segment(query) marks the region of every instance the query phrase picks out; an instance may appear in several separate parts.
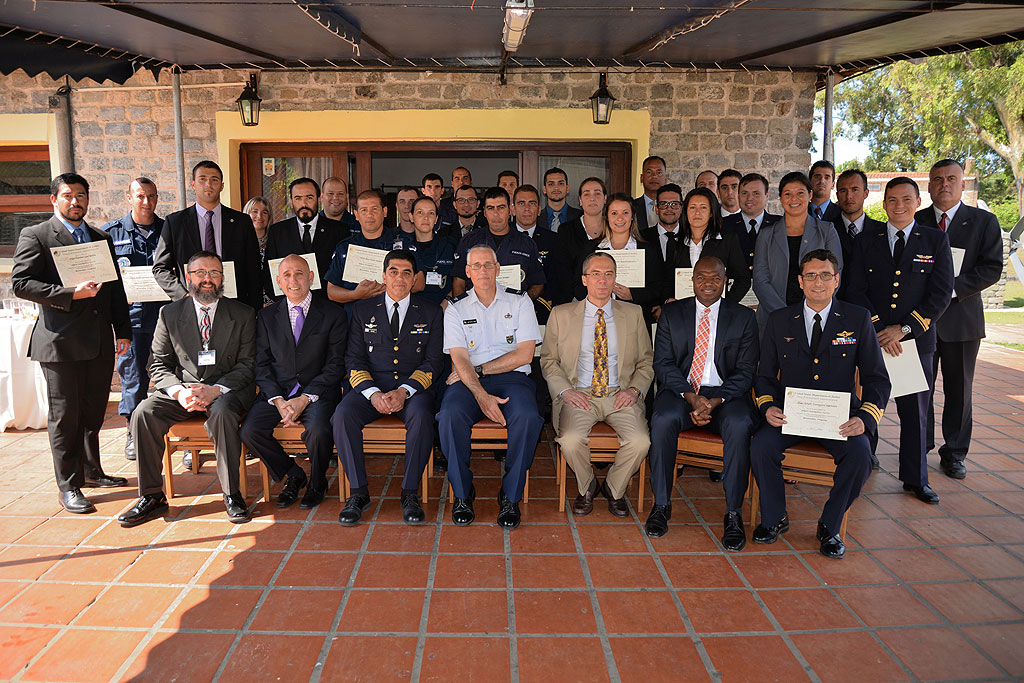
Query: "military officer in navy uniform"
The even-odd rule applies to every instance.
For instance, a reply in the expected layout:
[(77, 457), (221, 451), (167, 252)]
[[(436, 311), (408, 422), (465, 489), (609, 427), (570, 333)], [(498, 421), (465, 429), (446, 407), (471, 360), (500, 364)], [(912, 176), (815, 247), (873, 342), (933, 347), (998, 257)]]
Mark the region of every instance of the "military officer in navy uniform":
[(899, 476), (905, 489), (927, 504), (938, 504), (939, 497), (928, 485), (926, 434), (930, 390), (934, 383), (933, 355), (936, 349), (935, 320), (948, 308), (954, 284), (952, 257), (947, 233), (916, 223), (914, 213), (920, 205), (920, 193), (917, 185), (912, 179), (902, 176), (891, 179), (886, 185), (883, 204), (889, 220), (885, 227), (863, 232), (854, 241), (846, 291), (849, 301), (869, 309), (881, 349), (891, 357), (903, 352), (901, 343), (912, 339), (915, 344), (929, 389), (895, 398), (900, 425)]
[(411, 213), (414, 229), (413, 240), (408, 243), (408, 250), (415, 254), (418, 271), (412, 289), (422, 297), (438, 305), (443, 305), (451, 291), (451, 276), (454, 265), (455, 251), (456, 245), (450, 240), (434, 232), (437, 212), (436, 205), (430, 196), (421, 196), (413, 202)]
[[(868, 310), (833, 298), (839, 283), (839, 260), (829, 250), (819, 249), (806, 253), (800, 263), (799, 283), (805, 295), (804, 301), (775, 311), (769, 317), (761, 344), (760, 362), (754, 385), (757, 405), (767, 423), (755, 432), (751, 445), (751, 467), (760, 491), (761, 521), (751, 537), (758, 544), (774, 543), (789, 528), (781, 463), (786, 449), (806, 439), (802, 436), (783, 434), (781, 428), (788, 421), (784, 413), (786, 390), (792, 388), (847, 392), (851, 395), (849, 419), (840, 425), (835, 439), (813, 439), (831, 454), (836, 464), (833, 485), (818, 522), (817, 535), (822, 555), (839, 559), (845, 554), (845, 544), (839, 533), (843, 519), (871, 472), (871, 445), (866, 432), (877, 429), (891, 387)], [(855, 389), (857, 371), (863, 391), (858, 399)]]
[(362, 428), (383, 415), (394, 415), (406, 424), (405, 470), (402, 481), (400, 502), (405, 523), (422, 523), (425, 517), (417, 490), (433, 444), (434, 402), (433, 383), (440, 373), (442, 361), (443, 319), (440, 307), (418, 296), (410, 296), (416, 270), (415, 256), (409, 250), (393, 250), (385, 258), (383, 275), (384, 293), (356, 303), (353, 308), (346, 357), (351, 388), (337, 408), (331, 421), (340, 461), (352, 487), (351, 494), (339, 516), (339, 523), (348, 526), (357, 524), (370, 503), (363, 448)]
[[(870, 231), (885, 227), (883, 222), (870, 218), (862, 209), (869, 192), (866, 174), (859, 169), (847, 169), (840, 174), (836, 181), (837, 203), (842, 213), (833, 221), (841, 244), (843, 263), (849, 263), (852, 256), (854, 238), (866, 230)], [(836, 295), (841, 299), (847, 300), (847, 289), (850, 279), (845, 277)]]
[[(537, 249), (539, 259), (545, 275), (545, 287), (535, 300), (535, 308), (539, 324), (545, 324), (552, 308), (554, 295), (547, 291), (547, 284), (556, 281), (555, 272), (556, 264), (554, 253), (558, 239), (556, 233), (538, 225), (537, 219), (540, 209), (540, 194), (534, 186), (527, 184), (518, 187), (515, 191), (513, 197), (512, 212), (517, 230), (528, 235), (533, 241)], [(539, 365), (535, 372), (539, 375)]]
[[(152, 266), (154, 253), (165, 221), (154, 213), (158, 200), (157, 186), (150, 178), (140, 177), (132, 181), (127, 192), (127, 197), (131, 210), (127, 215), (103, 225), (101, 229), (110, 234), (119, 268), (142, 266)], [(160, 309), (166, 302), (130, 302), (129, 307), (132, 329), (132, 340), (128, 352), (116, 358), (116, 367), (121, 383), (121, 399), (118, 405), (118, 412), (130, 424), (131, 415), (138, 404), (147, 397), (150, 381), (147, 368), (153, 336)], [(128, 429), (124, 454), (127, 459), (136, 460), (136, 452), (130, 429)]]
[(532, 303), (521, 291), (498, 287), (497, 282), (500, 266), (493, 247), (481, 244), (470, 248), (464, 260), (473, 285), (469, 292), (453, 299), (445, 311), (444, 351), (451, 355), (453, 370), (437, 419), (443, 451), (448, 461), (448, 473), (456, 499), (452, 512), (455, 525), (464, 526), (475, 520), (473, 475), (469, 467), (472, 428), (475, 422), (485, 417), (507, 428), (508, 444), (504, 475), (498, 497), (499, 509), (497, 523), (504, 528), (515, 529), (522, 520), (518, 504), (522, 496), (527, 475), (543, 424), (537, 408), (535, 386), (528, 376), (536, 346), (542, 339)]

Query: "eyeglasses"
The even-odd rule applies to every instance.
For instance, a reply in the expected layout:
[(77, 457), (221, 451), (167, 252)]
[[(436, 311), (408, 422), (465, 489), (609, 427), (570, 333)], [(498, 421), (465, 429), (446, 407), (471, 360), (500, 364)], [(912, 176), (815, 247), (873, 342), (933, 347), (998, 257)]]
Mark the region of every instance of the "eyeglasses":
[(189, 273), (198, 277), (203, 278), (208, 276), (213, 277), (223, 277), (223, 271), (219, 270), (199, 270), (193, 270), (189, 271)]
[(476, 272), (482, 270), (488, 272), (493, 271), (497, 267), (497, 263), (492, 262), (482, 264), (476, 263), (466, 265), (467, 269)]
[(658, 201), (656, 205), (660, 208), (678, 208), (682, 206), (682, 203), (679, 201)]
[(836, 275), (832, 273), (822, 272), (824, 273), (815, 273), (813, 272), (800, 275), (804, 279), (812, 282), (819, 280), (824, 283), (832, 282), (835, 279)]
[(469, 204), (474, 202), (478, 202), (478, 199), (474, 197), (471, 198), (466, 197), (454, 199), (454, 203), (465, 204)]
[(595, 271), (591, 271), (586, 273), (588, 277), (600, 279), (613, 279), (617, 273), (614, 271), (607, 271), (603, 272)]

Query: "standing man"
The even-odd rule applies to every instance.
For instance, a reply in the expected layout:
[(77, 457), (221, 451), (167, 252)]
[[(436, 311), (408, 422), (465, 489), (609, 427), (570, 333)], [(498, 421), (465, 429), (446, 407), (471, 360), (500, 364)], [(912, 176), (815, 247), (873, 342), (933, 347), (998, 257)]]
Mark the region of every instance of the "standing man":
[(421, 194), (428, 197), (432, 198), (439, 208), (441, 202), (444, 189), (442, 177), (435, 173), (428, 173), (423, 178), (421, 184)]
[[(326, 472), (333, 453), (333, 441), (330, 420), (341, 394), (341, 384), (345, 377), (344, 352), (347, 335), (345, 311), (324, 299), (311, 296), (313, 274), (305, 260), (296, 254), (285, 256), (278, 266), (276, 278), (284, 294), (283, 298), (258, 312), (256, 324), (255, 380), (260, 392), (241, 426), (240, 437), (250, 451), (262, 460), (275, 481), (287, 480), (277, 499), (277, 507), (291, 506), (308, 482), (300, 507), (309, 510), (322, 502), (327, 486)], [(302, 438), (310, 461), (309, 478), (298, 463), (286, 454), (272, 433), (279, 422), (290, 427), (303, 426)]]
[(567, 200), (568, 186), (568, 178), (565, 171), (557, 167), (553, 167), (544, 172), (542, 190), (546, 198), (546, 208), (538, 215), (538, 225), (553, 232), (557, 233), (560, 226), (574, 220), (583, 215), (581, 210), (568, 204)]
[[(843, 519), (871, 472), (871, 446), (866, 432), (876, 430), (891, 387), (875, 337), (868, 310), (833, 299), (839, 280), (839, 261), (828, 249), (811, 250), (801, 258), (799, 279), (805, 300), (774, 312), (768, 318), (755, 382), (756, 400), (767, 424), (762, 425), (751, 442), (751, 466), (760, 491), (761, 522), (751, 536), (756, 543), (770, 544), (789, 529), (782, 466), (785, 450), (806, 439), (802, 436), (782, 434), (781, 428), (787, 421), (783, 409), (786, 388), (795, 388), (847, 392), (852, 396), (848, 420), (841, 424), (836, 439), (812, 439), (828, 451), (836, 463), (833, 486), (819, 518), (816, 535), (821, 554), (837, 560), (845, 555), (845, 544), (839, 533)], [(860, 399), (856, 391), (859, 371)]]
[(478, 212), (479, 200), (475, 188), (471, 185), (464, 185), (454, 192), (454, 204), (456, 215), (454, 221), (449, 221), (443, 217), (437, 232), (438, 236), (446, 238), (457, 243), (475, 229), (486, 226), (487, 222)]
[[(660, 248), (657, 254), (660, 268), (663, 274), (662, 278), (671, 278), (663, 282), (674, 282), (675, 255), (679, 244), (679, 222), (682, 212), (682, 194), (681, 189), (676, 183), (667, 183), (660, 186), (656, 193), (655, 209), (656, 213), (656, 221), (654, 225), (646, 229), (642, 234), (645, 240), (652, 243), (656, 242)], [(638, 220), (640, 214), (636, 214)]]
[(753, 311), (746, 307), (723, 299), (727, 279), (725, 265), (717, 257), (707, 256), (697, 260), (692, 277), (695, 297), (672, 302), (663, 307), (655, 342), (654, 367), (659, 386), (651, 422), (651, 480), (655, 503), (644, 526), (648, 536), (659, 537), (666, 535), (671, 514), (671, 497), (679, 433), (695, 427), (705, 427), (722, 436), (724, 457), (723, 479), (727, 503), (722, 544), (729, 551), (739, 551), (746, 545), (746, 539), (741, 510), (749, 478), (749, 440), (755, 424), (750, 394), (758, 358), (758, 328)]
[(808, 206), (808, 213), (825, 222), (834, 222), (839, 219), (841, 214), (839, 206), (831, 201), (831, 195), (835, 182), (835, 169), (832, 163), (826, 160), (819, 160), (812, 165), (808, 174), (812, 187), (812, 196)]
[(206, 414), (205, 427), (214, 444), (218, 476), (229, 520), (237, 524), (251, 520), (247, 504), (239, 490), (239, 468), (241, 449), (239, 431), (240, 415), (252, 405), (254, 390), (255, 315), (251, 308), (224, 296), (222, 261), (213, 252), (199, 251), (185, 265), (189, 296), (162, 307), (154, 336), (150, 369), (157, 391), (142, 402), (133, 414), (131, 427), (138, 452), (139, 500), (117, 519), (125, 527), (136, 526), (165, 512), (168, 508), (162, 480), (164, 439), (171, 426), (197, 414)]
[(497, 182), (497, 186), (506, 190), (512, 197), (519, 186), (519, 176), (515, 171), (509, 170), (505, 170), (498, 175)]
[[(859, 169), (848, 169), (840, 174), (836, 182), (837, 204), (842, 214), (834, 221), (841, 245), (843, 262), (847, 264), (852, 256), (853, 241), (856, 236), (866, 231), (871, 232), (883, 228), (885, 224), (869, 217), (862, 210), (869, 192), (866, 174)], [(846, 301), (846, 286), (849, 280), (848, 278), (840, 284), (837, 297)]]
[(741, 179), (739, 185), (739, 198), (740, 212), (723, 219), (722, 232), (732, 232), (737, 235), (746, 261), (752, 273), (755, 249), (758, 232), (766, 225), (771, 225), (782, 216), (767, 213), (766, 208), (769, 195), (768, 179), (757, 173), (749, 173)]
[[(572, 505), (573, 514), (588, 515), (593, 509), (593, 500), (599, 490), (607, 499), (610, 513), (619, 517), (629, 516), (625, 495), (629, 481), (647, 453), (650, 443), (642, 398), (653, 380), (653, 352), (642, 310), (635, 304), (610, 300), (616, 272), (615, 260), (608, 254), (592, 253), (584, 260), (582, 278), (588, 294), (584, 301), (560, 305), (553, 310), (545, 331), (540, 364), (551, 396), (557, 440), (568, 463), (575, 473), (579, 493)], [(621, 444), (604, 482), (599, 487), (591, 462), (588, 436), (597, 421), (604, 421), (615, 430)]]
[(270, 273), (269, 261), (282, 258), (291, 254), (303, 255), (314, 252), (320, 279), (320, 296), (327, 297), (327, 274), (337, 243), (350, 236), (349, 227), (316, 211), (320, 201), (320, 188), (312, 178), (299, 178), (289, 184), (290, 203), (294, 216), (269, 226), (265, 252), (266, 264), (265, 291), (270, 298), (281, 298), (275, 294), (270, 278), (277, 278), (278, 273)]
[(401, 486), (401, 504), (404, 522), (411, 524), (423, 522), (425, 517), (418, 494), (419, 483), (429, 458), (434, 432), (434, 382), (441, 372), (444, 321), (441, 310), (437, 305), (410, 294), (416, 272), (415, 256), (408, 250), (394, 250), (385, 258), (383, 276), (386, 292), (354, 305), (346, 358), (352, 390), (345, 395), (331, 421), (340, 461), (352, 487), (351, 494), (339, 516), (339, 522), (347, 527), (357, 524), (370, 503), (364, 458), (362, 430), (364, 426), (385, 415), (392, 415), (404, 422), (406, 430), (405, 468)]
[(721, 206), (720, 210), (723, 218), (739, 213), (741, 209), (739, 201), (739, 186), (741, 182), (742, 176), (739, 171), (730, 168), (723, 171), (718, 178), (718, 195)]
[(442, 224), (453, 224), (457, 222), (458, 213), (454, 204), (459, 188), (466, 186), (472, 187), (472, 180), (470, 172), (467, 168), (459, 166), (453, 169), (451, 177), (451, 186), (452, 196), (440, 200), (439, 209), (440, 218)]
[(55, 214), (47, 221), (23, 229), (20, 233), (11, 277), (15, 296), (40, 304), (40, 314), (32, 332), (28, 356), (41, 364), (49, 398), (48, 434), (61, 506), (71, 513), (95, 513), (95, 506), (80, 492), (82, 487), (118, 487), (128, 485), (125, 478), (107, 476), (102, 468), (98, 438), (107, 403), (115, 353), (119, 356), (128, 352), (132, 338), (128, 307), (121, 279), (105, 283), (90, 280), (63, 286), (51, 253), (52, 248), (105, 240), (113, 260), (115, 252), (109, 235), (88, 225), (84, 220), (89, 204), (89, 184), (82, 176), (68, 172), (52, 179), (50, 200)]
[(659, 156), (649, 156), (643, 161), (640, 181), (645, 191), (641, 196), (634, 199), (634, 214), (636, 218), (638, 227), (641, 231), (654, 227), (658, 223), (657, 202), (657, 192), (667, 181), (667, 167), (663, 158)]
[[(131, 182), (127, 194), (130, 211), (126, 216), (108, 223), (102, 227), (112, 239), (118, 267), (141, 266), (152, 266), (154, 253), (165, 221), (154, 214), (159, 196), (154, 182), (146, 177), (139, 177)], [(147, 397), (150, 381), (147, 368), (154, 331), (162, 302), (132, 302), (129, 308), (132, 330), (132, 341), (128, 352), (117, 357), (116, 365), (121, 384), (121, 398), (117, 410), (130, 426), (131, 415), (139, 403)], [(130, 460), (136, 460), (136, 451), (129, 427), (126, 438), (125, 457)]]
[[(545, 287), (535, 300), (535, 307), (539, 324), (545, 324), (553, 305), (554, 295), (554, 284), (558, 279), (554, 254), (557, 244), (557, 234), (538, 225), (540, 194), (534, 186), (528, 184), (517, 187), (513, 196), (512, 212), (516, 229), (532, 239), (537, 250), (539, 259), (545, 275)], [(539, 373), (539, 369), (534, 370)]]
[[(904, 488), (926, 503), (937, 504), (940, 498), (928, 485), (927, 451), (926, 442), (928, 409), (934, 381), (933, 355), (936, 349), (935, 321), (949, 305), (954, 283), (952, 257), (946, 232), (916, 223), (914, 213), (921, 203), (917, 184), (910, 178), (903, 176), (891, 179), (886, 185), (883, 203), (889, 220), (885, 228), (862, 233), (854, 242), (847, 290), (850, 302), (869, 309), (881, 349), (890, 356), (897, 356), (903, 351), (901, 341), (914, 340), (928, 386), (927, 390), (895, 398), (900, 423), (899, 478), (904, 484)], [(872, 432), (873, 439), (877, 444), (877, 432)]]
[[(970, 446), (973, 423), (972, 391), (976, 361), (985, 329), (981, 292), (1000, 280), (1003, 265), (1002, 232), (995, 216), (989, 212), (961, 203), (965, 185), (963, 167), (956, 160), (944, 159), (935, 163), (929, 173), (929, 192), (933, 202), (932, 207), (918, 211), (915, 217), (919, 224), (937, 227), (947, 234), (952, 250), (962, 255), (959, 269), (954, 265), (954, 288), (949, 306), (936, 322), (937, 350), (933, 362), (933, 373), (937, 375), (941, 363), (944, 400), (941, 426), (944, 444), (939, 450), (941, 470), (949, 477), (962, 480), (967, 475), (964, 462)], [(934, 448), (934, 384), (928, 401), (927, 450)]]
[(337, 177), (333, 176), (326, 179), (323, 184), (323, 208), (320, 214), (325, 217), (343, 224), (349, 233), (358, 230), (359, 226), (358, 221), (355, 216), (349, 209), (349, 196), (348, 183)]
[(695, 183), (695, 189), (703, 187), (709, 189), (718, 197), (718, 175), (713, 171), (709, 169), (701, 172), (696, 176)]
[(452, 300), (444, 314), (444, 351), (451, 355), (453, 371), (437, 417), (442, 448), (448, 462), (448, 473), (456, 498), (452, 511), (452, 521), (461, 527), (471, 524), (475, 518), (473, 507), (475, 491), (469, 466), (472, 426), (484, 416), (507, 429), (508, 441), (504, 475), (498, 497), (497, 525), (514, 530), (521, 522), (519, 503), (543, 424), (537, 409), (534, 384), (528, 377), (536, 344), (542, 341), (531, 300), (521, 292), (497, 287), (497, 278), (500, 268), (496, 254), (491, 246), (480, 244), (469, 249), (464, 260), (474, 288)]
[(412, 204), (419, 196), (419, 192), (416, 188), (406, 185), (400, 188), (396, 195), (396, 209), (398, 216), (398, 223), (397, 227), (399, 231), (411, 237), (414, 231), (411, 213)]

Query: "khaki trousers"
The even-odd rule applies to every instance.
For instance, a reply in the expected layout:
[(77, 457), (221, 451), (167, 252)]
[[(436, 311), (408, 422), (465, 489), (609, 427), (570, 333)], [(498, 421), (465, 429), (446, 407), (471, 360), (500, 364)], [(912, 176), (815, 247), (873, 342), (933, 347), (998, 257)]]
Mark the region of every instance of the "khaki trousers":
[(606, 482), (614, 498), (623, 498), (630, 479), (637, 471), (651, 444), (649, 431), (645, 416), (645, 408), (642, 400), (627, 408), (614, 410), (615, 395), (597, 398), (591, 396), (589, 390), (577, 389), (589, 397), (590, 410), (581, 410), (561, 401), (558, 418), (558, 435), (556, 439), (568, 464), (575, 474), (579, 491), (582, 495), (590, 488), (595, 476), (590, 460), (589, 431), (596, 422), (603, 421), (616, 431), (621, 445), (607, 474)]

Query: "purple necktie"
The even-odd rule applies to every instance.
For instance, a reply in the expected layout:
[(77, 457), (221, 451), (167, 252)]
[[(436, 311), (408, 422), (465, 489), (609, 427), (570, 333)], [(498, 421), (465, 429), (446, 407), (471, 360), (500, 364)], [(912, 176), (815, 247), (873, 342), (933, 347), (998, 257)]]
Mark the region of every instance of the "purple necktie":
[[(301, 305), (297, 305), (293, 307), (296, 313), (296, 316), (293, 330), (295, 342), (297, 344), (301, 334), (305, 319), (305, 316)], [(297, 382), (291, 392), (291, 396), (295, 396), (298, 392), (301, 385)]]
[(213, 219), (214, 212), (211, 210), (207, 210), (205, 216), (206, 219), (204, 245), (204, 249), (217, 254)]

